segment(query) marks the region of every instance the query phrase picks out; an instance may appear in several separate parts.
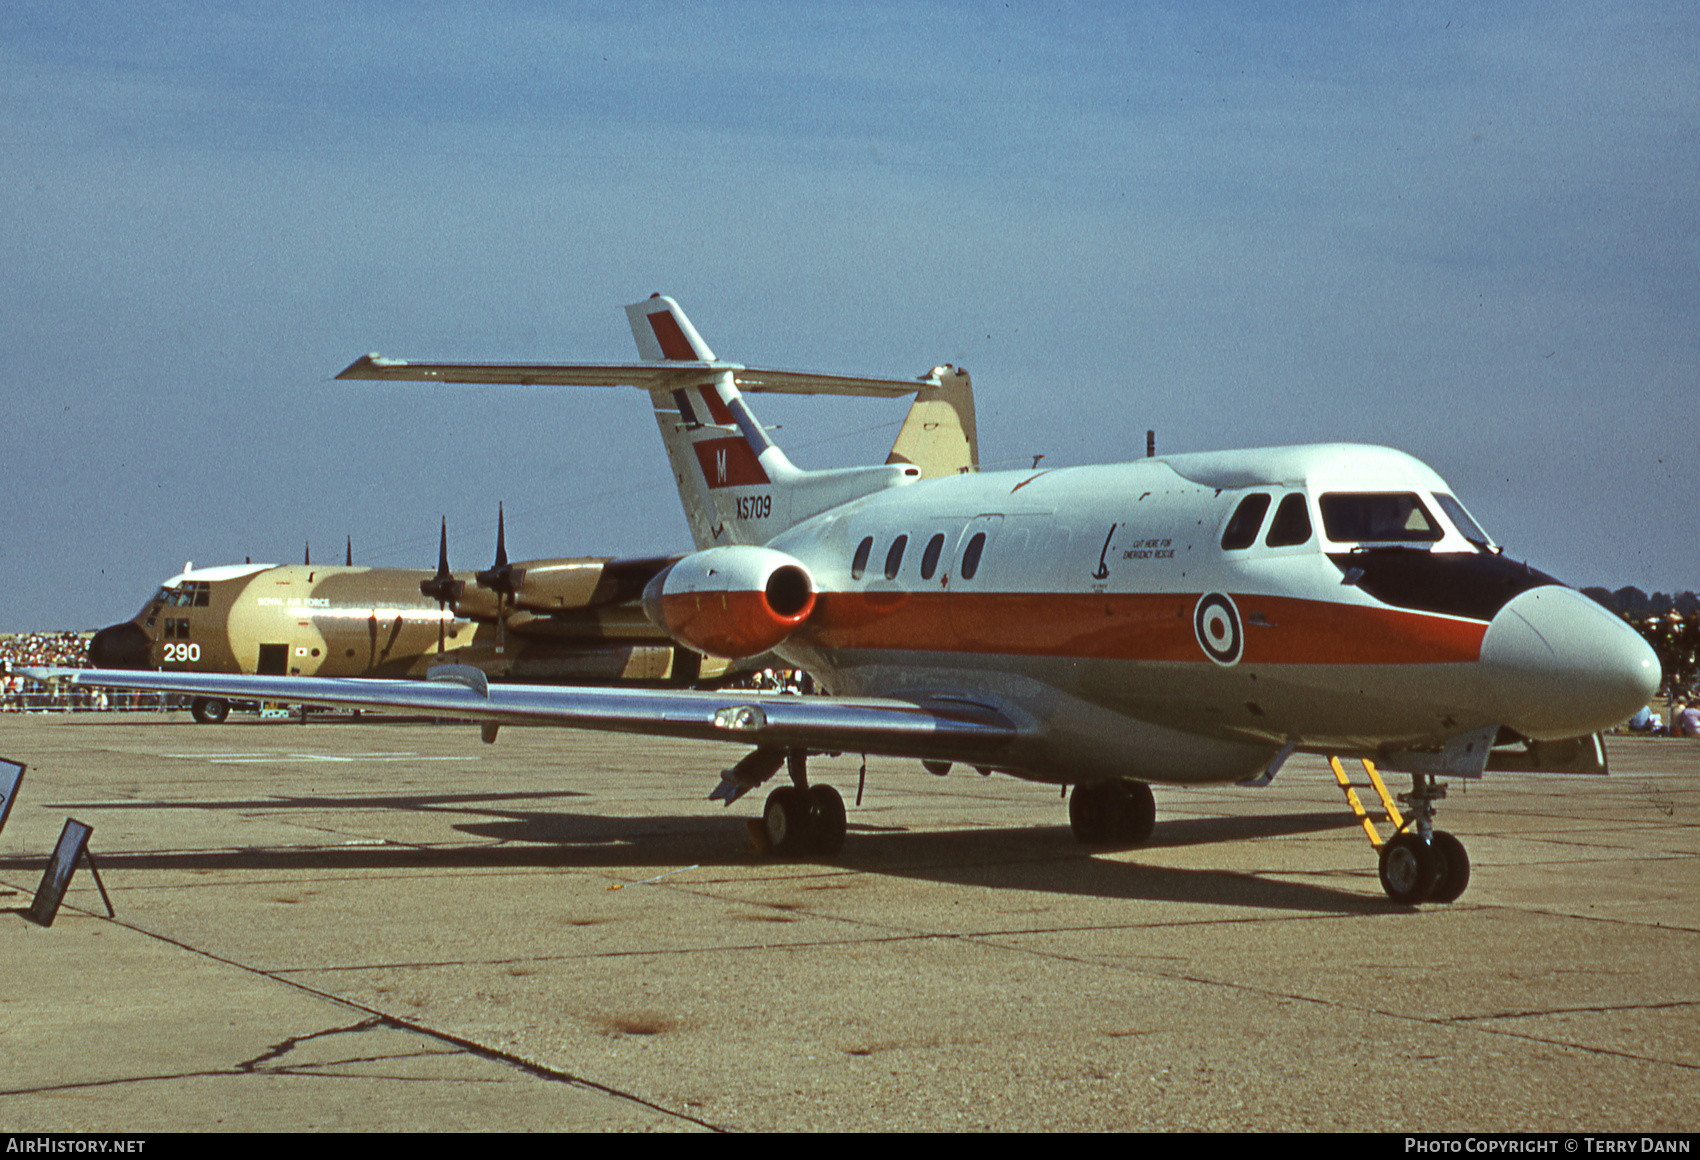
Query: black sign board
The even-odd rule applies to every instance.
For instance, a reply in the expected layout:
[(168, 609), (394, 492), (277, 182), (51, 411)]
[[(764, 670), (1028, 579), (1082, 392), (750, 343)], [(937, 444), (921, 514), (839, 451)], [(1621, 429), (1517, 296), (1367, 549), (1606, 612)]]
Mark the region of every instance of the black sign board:
[(78, 863), (84, 856), (93, 827), (68, 817), (32, 905), (26, 917), (45, 928), (51, 926)]
[(17, 794), (25, 768), (24, 764), (0, 758), (0, 830), (2, 832)]

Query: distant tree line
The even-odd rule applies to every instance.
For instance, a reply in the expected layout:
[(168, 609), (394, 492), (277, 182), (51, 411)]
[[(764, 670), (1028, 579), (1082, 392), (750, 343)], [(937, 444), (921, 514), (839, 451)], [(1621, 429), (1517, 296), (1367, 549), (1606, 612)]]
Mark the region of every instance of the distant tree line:
[(1650, 595), (1630, 585), (1614, 592), (1598, 587), (1583, 588), (1584, 593), (1621, 617), (1639, 632), (1659, 657), (1666, 680), (1680, 692), (1691, 687), (1700, 676), (1700, 597), (1690, 590), (1673, 595), (1657, 592)]

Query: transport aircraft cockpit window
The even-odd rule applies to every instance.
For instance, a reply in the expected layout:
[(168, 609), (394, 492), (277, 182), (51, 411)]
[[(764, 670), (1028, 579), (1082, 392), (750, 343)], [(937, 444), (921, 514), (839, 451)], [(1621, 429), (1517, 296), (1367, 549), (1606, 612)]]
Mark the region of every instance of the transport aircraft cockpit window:
[(1221, 545), (1224, 550), (1235, 550), (1247, 548), (1254, 544), (1272, 498), (1266, 493), (1255, 493), (1246, 497), (1237, 508), (1223, 535)]
[(885, 579), (890, 580), (895, 579), (900, 569), (908, 538), (906, 535), (901, 535), (896, 538), (888, 552), (885, 563)]
[(858, 545), (852, 561), (851, 576), (852, 580), (859, 580), (864, 575), (873, 545), (873, 537), (869, 536), (863, 539)]
[(1445, 514), (1467, 541), (1484, 551), (1491, 551), (1491, 541), (1487, 535), (1453, 496), (1438, 492), (1433, 496)]
[(945, 540), (944, 533), (937, 533), (929, 540), (922, 559), (921, 570), (921, 576), (923, 580), (930, 580), (934, 575), (941, 555)]
[(1382, 543), (1431, 543), (1443, 538), (1444, 532), (1415, 493), (1330, 493), (1320, 496), (1319, 505), (1328, 538), (1337, 543), (1368, 541)]
[(210, 582), (189, 582), (174, 588), (162, 588), (155, 599), (172, 607), (208, 607), (210, 603)]
[(962, 580), (972, 580), (977, 572), (986, 539), (984, 532), (973, 535), (964, 552), (959, 573)]
[(1302, 545), (1311, 539), (1312, 527), (1304, 494), (1294, 493), (1283, 497), (1265, 539), (1265, 545), (1272, 548)]

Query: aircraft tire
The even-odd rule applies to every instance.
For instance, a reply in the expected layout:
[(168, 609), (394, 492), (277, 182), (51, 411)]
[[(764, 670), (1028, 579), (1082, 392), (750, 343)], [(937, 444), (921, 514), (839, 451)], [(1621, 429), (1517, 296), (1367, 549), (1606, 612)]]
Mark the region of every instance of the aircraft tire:
[(804, 851), (810, 843), (810, 803), (804, 791), (788, 785), (774, 789), (768, 796), (763, 813), (763, 824), (771, 851), (780, 854), (794, 854)]
[(191, 713), (194, 720), (203, 724), (221, 724), (228, 718), (231, 706), (229, 702), (221, 698), (203, 697), (194, 697), (191, 702)]
[(825, 856), (835, 855), (842, 849), (847, 829), (846, 812), (841, 795), (830, 785), (818, 784), (810, 787), (806, 793), (808, 809), (809, 833), (808, 852)]
[(1430, 892), (1428, 901), (1438, 903), (1451, 903), (1463, 894), (1468, 885), (1470, 877), (1470, 862), (1462, 842), (1448, 832), (1435, 831), (1432, 836), (1432, 849), (1439, 863), (1435, 884)]
[(1127, 777), (1086, 785), (1077, 785), (1071, 794), (1069, 804), (1070, 824), (1077, 839), (1088, 846), (1132, 847), (1140, 845), (1149, 839), (1155, 823), (1155, 801), (1149, 786)]
[(1113, 839), (1119, 845), (1138, 846), (1143, 844), (1151, 837), (1155, 821), (1155, 803), (1153, 793), (1147, 784), (1122, 777), (1116, 784)]
[(1435, 851), (1415, 834), (1405, 832), (1395, 836), (1382, 847), (1379, 864), (1379, 877), (1384, 890), (1391, 900), (1402, 905), (1417, 905), (1429, 899), (1433, 893), (1442, 867)]
[(1068, 808), (1071, 828), (1077, 840), (1088, 846), (1098, 846), (1108, 843), (1111, 834), (1106, 790), (1110, 783), (1076, 784), (1070, 795)]

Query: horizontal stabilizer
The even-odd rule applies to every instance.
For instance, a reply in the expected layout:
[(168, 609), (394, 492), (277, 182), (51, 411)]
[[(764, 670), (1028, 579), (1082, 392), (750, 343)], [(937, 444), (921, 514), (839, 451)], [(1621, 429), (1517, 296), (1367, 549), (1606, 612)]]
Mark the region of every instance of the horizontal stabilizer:
[(673, 389), (702, 382), (705, 377), (730, 372), (739, 391), (754, 393), (814, 394), (884, 397), (900, 397), (940, 386), (934, 374), (915, 379), (876, 378), (745, 367), (737, 363), (696, 361), (529, 364), (507, 363), (428, 363), (384, 358), (374, 353), (361, 357), (335, 377), (342, 380), (425, 381), (471, 384), (604, 387), (629, 386), (651, 391)]

